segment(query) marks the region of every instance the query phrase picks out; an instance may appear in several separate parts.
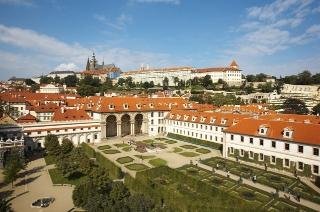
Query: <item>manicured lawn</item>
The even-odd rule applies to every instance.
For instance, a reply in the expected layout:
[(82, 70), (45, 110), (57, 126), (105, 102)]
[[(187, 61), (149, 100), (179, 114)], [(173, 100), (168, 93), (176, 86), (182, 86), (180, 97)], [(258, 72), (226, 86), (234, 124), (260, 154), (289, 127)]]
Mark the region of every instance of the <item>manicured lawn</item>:
[(131, 164), (124, 166), (130, 170), (136, 171), (140, 171), (148, 169), (149, 167), (143, 164), (135, 163)]
[(53, 156), (49, 155), (47, 155), (44, 157), (46, 164), (47, 165), (55, 164), (55, 160)]
[(125, 147), (129, 147), (129, 145), (124, 143), (122, 144), (115, 144), (113, 145), (119, 148)]
[(167, 165), (167, 161), (164, 160), (159, 158), (155, 158), (157, 159), (153, 159), (149, 160), (149, 162), (152, 166), (156, 167), (159, 166), (163, 166)]
[(199, 155), (199, 154), (192, 152), (181, 152), (183, 153), (178, 153), (181, 155), (187, 157), (194, 157)]
[(122, 164), (132, 162), (134, 159), (128, 156), (124, 157), (122, 157), (117, 159), (116, 161)]
[(107, 145), (102, 145), (104, 146), (99, 146), (98, 149), (100, 150), (111, 149), (111, 146)]
[(183, 145), (179, 147), (181, 147), (187, 149), (196, 149), (197, 147), (198, 146), (188, 145)]
[(155, 158), (157, 156), (151, 155), (144, 155), (146, 156), (142, 155), (133, 155), (136, 157), (140, 159), (146, 160), (147, 159)]
[(119, 150), (111, 149), (106, 149), (108, 150), (104, 150), (103, 153), (108, 154), (113, 154), (120, 153), (120, 151)]
[(171, 140), (166, 140), (165, 143), (169, 144), (173, 144), (177, 143), (177, 141)]
[(176, 147), (174, 147), (173, 152), (176, 153), (184, 151), (183, 150), (183, 149)]
[(200, 149), (196, 149), (195, 151), (202, 154), (206, 154), (212, 152), (210, 150), (203, 148), (198, 148)]
[(132, 147), (130, 146), (128, 146), (121, 149), (126, 152), (127, 152), (131, 151)]
[(64, 178), (63, 176), (58, 169), (54, 168), (56, 169), (49, 169), (49, 174), (53, 184), (69, 184), (76, 185), (85, 180), (86, 180), (86, 176), (79, 176), (78, 178), (70, 179)]
[(155, 142), (153, 139), (147, 139), (142, 141), (144, 143), (145, 143), (149, 144)]

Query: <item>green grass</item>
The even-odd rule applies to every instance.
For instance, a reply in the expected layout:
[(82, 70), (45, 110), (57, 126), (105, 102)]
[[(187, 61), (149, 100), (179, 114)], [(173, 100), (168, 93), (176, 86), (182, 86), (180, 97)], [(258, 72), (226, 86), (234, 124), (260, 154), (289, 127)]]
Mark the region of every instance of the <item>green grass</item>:
[(131, 164), (124, 166), (130, 170), (136, 171), (140, 171), (148, 169), (149, 167), (143, 164), (135, 163)]
[(126, 152), (127, 152), (131, 151), (132, 147), (130, 146), (128, 146), (121, 149)]
[(159, 158), (155, 158), (157, 159), (153, 159), (149, 160), (149, 162), (152, 166), (156, 167), (160, 166), (164, 166), (167, 165), (167, 161)]
[(129, 145), (124, 143), (122, 144), (115, 144), (113, 145), (119, 148), (125, 147), (129, 147)]
[(174, 147), (173, 151), (174, 153), (178, 153), (183, 151), (183, 149), (176, 147)]
[(113, 154), (120, 153), (120, 151), (115, 149), (106, 149), (108, 150), (104, 150), (103, 153), (108, 154)]
[(133, 155), (136, 157), (140, 159), (146, 160), (147, 159), (155, 158), (157, 156), (151, 155), (144, 155), (146, 156), (142, 155)]
[(185, 149), (196, 149), (197, 147), (198, 146), (188, 145), (181, 145), (183, 146), (179, 146)]
[(55, 162), (55, 158), (54, 157), (50, 155), (46, 155), (44, 158), (44, 159), (46, 163), (46, 165), (49, 165), (57, 163)]
[(196, 149), (195, 151), (202, 154), (206, 154), (212, 152), (210, 150), (203, 148), (198, 148), (200, 149)]
[(147, 140), (143, 140), (142, 142), (148, 144), (150, 144), (156, 142), (152, 139), (145, 139)]
[(169, 144), (173, 144), (177, 143), (177, 141), (171, 140), (165, 140), (165, 143)]
[(50, 177), (53, 184), (66, 184), (77, 185), (83, 181), (86, 180), (87, 177), (85, 176), (81, 176), (77, 178), (72, 179), (68, 179), (64, 177), (58, 169), (54, 168), (55, 169), (48, 169)]
[(117, 159), (116, 161), (120, 163), (120, 164), (129, 163), (133, 161), (134, 159), (128, 156), (124, 157), (122, 157)]
[(178, 153), (181, 155), (187, 157), (194, 157), (199, 155), (199, 154), (192, 152), (181, 152), (183, 153)]
[(104, 146), (99, 146), (98, 149), (101, 150), (111, 149), (111, 146), (107, 145), (102, 145)]

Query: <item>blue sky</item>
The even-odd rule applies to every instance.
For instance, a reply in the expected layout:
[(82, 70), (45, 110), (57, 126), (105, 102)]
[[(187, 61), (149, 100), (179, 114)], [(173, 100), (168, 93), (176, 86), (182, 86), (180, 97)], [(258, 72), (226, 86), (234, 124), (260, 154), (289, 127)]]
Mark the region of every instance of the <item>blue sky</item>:
[(116, 64), (124, 71), (137, 69), (143, 64), (152, 67), (185, 66), (204, 67), (227, 66), (234, 58), (238, 63), (245, 74), (258, 73), (262, 72), (278, 76), (282, 75), (294, 74), (306, 69), (315, 73), (320, 71), (320, 1), (316, 0), (240, 0), (127, 0), (108, 0), (102, 1), (66, 0), (0, 0), (0, 79), (5, 80), (12, 76), (23, 77), (29, 77), (44, 74), (54, 70), (83, 70), (88, 56), (95, 50), (98, 60)]

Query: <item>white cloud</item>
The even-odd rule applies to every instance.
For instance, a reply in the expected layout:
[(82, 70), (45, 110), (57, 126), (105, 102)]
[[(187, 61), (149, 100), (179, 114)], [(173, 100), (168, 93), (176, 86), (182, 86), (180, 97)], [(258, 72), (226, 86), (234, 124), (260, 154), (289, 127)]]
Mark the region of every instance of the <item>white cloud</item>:
[(79, 70), (79, 69), (76, 64), (72, 63), (63, 63), (59, 64), (56, 68), (53, 69), (56, 71), (74, 71)]
[[(232, 49), (227, 50), (227, 53), (233, 55), (245, 55), (256, 56), (271, 55), (275, 53), (286, 49), (292, 46), (305, 44), (319, 38), (319, 25), (309, 26), (301, 26), (307, 16), (312, 15), (311, 4), (313, 0), (287, 0), (285, 1), (277, 0), (269, 4), (259, 7), (252, 7), (247, 9), (247, 19), (239, 28), (238, 32), (244, 32), (244, 34), (237, 39)], [(305, 31), (300, 32), (302, 27), (306, 28)], [(299, 26), (300, 30), (292, 30)]]
[[(23, 52), (27, 52), (27, 54), (9, 52), (8, 50), (5, 51), (0, 49), (0, 69), (1, 73), (0, 77), (5, 79), (10, 77), (12, 75), (29, 77), (31, 76), (49, 72), (55, 67), (60, 70), (79, 67), (80, 71), (84, 69), (87, 58), (92, 52), (92, 49), (78, 44), (72, 44), (66, 43), (55, 38), (32, 30), (15, 27), (9, 27), (4, 25), (0, 25), (0, 42), (16, 49), (20, 49)], [(95, 52), (100, 62), (103, 57), (106, 64), (107, 63), (114, 63), (124, 70), (135, 69), (139, 67), (142, 63), (151, 65), (152, 66), (164, 66), (171, 65), (172, 58), (170, 55), (161, 53), (137, 51), (124, 48), (117, 48), (104, 45), (94, 47)], [(68, 60), (68, 64), (64, 62)]]
[(97, 20), (107, 25), (108, 26), (118, 30), (123, 30), (127, 24), (131, 22), (132, 20), (131, 16), (128, 15), (124, 13), (121, 13), (116, 19), (112, 21), (107, 18), (106, 16), (99, 14), (94, 14), (93, 17)]
[(18, 6), (35, 6), (35, 4), (33, 0), (0, 0), (0, 4), (4, 4)]
[(180, 0), (131, 0), (138, 3), (164, 3), (178, 5), (180, 4)]

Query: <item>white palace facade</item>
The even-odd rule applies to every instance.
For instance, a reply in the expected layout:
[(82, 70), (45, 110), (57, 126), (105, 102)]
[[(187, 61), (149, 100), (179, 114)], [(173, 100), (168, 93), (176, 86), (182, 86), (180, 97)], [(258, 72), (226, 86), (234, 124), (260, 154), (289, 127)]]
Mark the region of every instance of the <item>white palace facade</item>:
[(158, 68), (152, 69), (143, 67), (139, 70), (124, 72), (120, 75), (118, 79), (123, 78), (132, 77), (134, 83), (138, 83), (149, 82), (153, 81), (155, 85), (163, 85), (163, 80), (167, 77), (169, 86), (175, 86), (175, 80), (176, 76), (179, 80), (187, 81), (197, 77), (197, 78), (201, 78), (209, 75), (214, 83), (218, 82), (219, 79), (221, 79), (228, 83), (229, 85), (233, 85), (238, 86), (242, 84), (242, 75), (238, 65), (234, 60), (230, 65), (226, 67), (199, 68), (187, 67)]
[[(47, 93), (46, 104), (56, 104), (58, 108), (52, 115), (50, 121), (40, 121), (31, 111), (38, 111), (40, 106), (42, 114), (46, 112), (40, 99), (31, 99), (30, 94), (19, 97), (21, 101), (27, 99), (27, 114), (19, 117), (16, 121), (17, 127), (21, 128), (23, 136), (17, 134), (18, 140), (23, 140), (34, 144), (33, 148), (43, 146), (45, 138), (48, 134), (56, 134), (61, 142), (65, 138), (69, 138), (76, 145), (84, 142), (91, 143), (107, 142), (113, 137), (121, 137), (137, 135), (164, 136), (177, 136), (182, 139), (191, 140), (198, 142), (206, 142), (220, 147), (223, 157), (237, 159), (287, 171), (294, 172), (299, 175), (308, 176), (320, 175), (319, 167), (320, 163), (320, 117), (308, 115), (292, 115), (278, 114), (258, 105), (253, 105), (234, 107), (222, 107), (214, 110), (212, 106), (199, 104), (180, 98), (174, 98), (120, 97), (102, 97), (96, 96), (80, 98), (62, 98), (59, 103)], [(6, 99), (10, 99), (7, 94)]]

